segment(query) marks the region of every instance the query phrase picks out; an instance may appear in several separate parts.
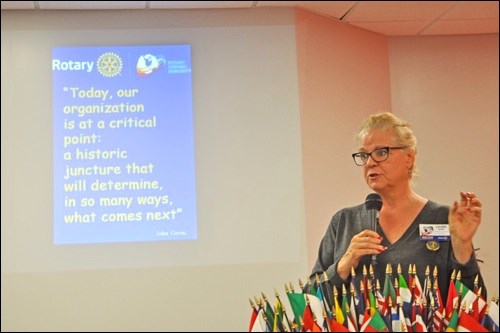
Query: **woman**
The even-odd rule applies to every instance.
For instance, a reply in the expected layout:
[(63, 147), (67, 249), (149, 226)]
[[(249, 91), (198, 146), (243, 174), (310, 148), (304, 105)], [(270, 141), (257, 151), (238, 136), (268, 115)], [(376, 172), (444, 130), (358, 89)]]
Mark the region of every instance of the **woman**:
[[(370, 212), (364, 204), (342, 209), (334, 215), (321, 242), (318, 257), (310, 277), (325, 272), (329, 282), (339, 288), (350, 280), (353, 267), (357, 278), (362, 276), (363, 266), (368, 269), (371, 264), (374, 269), (374, 275), (383, 286), (388, 263), (394, 271), (390, 282), (394, 281), (397, 265), (402, 267), (405, 279), (409, 281), (408, 270), (414, 265), (422, 287), (425, 280), (425, 271), (428, 266), (431, 274), (437, 269), (438, 285), (445, 303), (450, 279), (453, 271), (461, 273), (461, 282), (473, 290), (475, 277), (482, 282), (472, 243), (473, 237), (481, 221), (481, 203), (474, 193), (461, 192), (459, 201), (453, 203), (451, 207), (439, 204), (421, 196), (414, 191), (411, 185), (416, 169), (417, 140), (409, 124), (390, 113), (372, 114), (364, 123), (359, 133), (359, 151), (352, 155), (356, 165), (360, 166), (365, 180), (369, 188), (380, 196), (382, 202), (376, 227), (370, 224)], [(440, 230), (436, 237), (422, 234), (422, 226), (434, 225), (434, 230)], [(483, 285), (483, 295), (487, 294)], [(358, 280), (354, 286), (359, 287)]]

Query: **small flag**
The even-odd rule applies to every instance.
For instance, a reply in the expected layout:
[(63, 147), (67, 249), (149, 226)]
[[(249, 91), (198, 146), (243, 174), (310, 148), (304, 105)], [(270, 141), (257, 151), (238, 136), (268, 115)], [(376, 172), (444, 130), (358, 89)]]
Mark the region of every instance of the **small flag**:
[(464, 311), (462, 313), (459, 318), (457, 330), (459, 332), (487, 332), (489, 331), (485, 328), (470, 315)]

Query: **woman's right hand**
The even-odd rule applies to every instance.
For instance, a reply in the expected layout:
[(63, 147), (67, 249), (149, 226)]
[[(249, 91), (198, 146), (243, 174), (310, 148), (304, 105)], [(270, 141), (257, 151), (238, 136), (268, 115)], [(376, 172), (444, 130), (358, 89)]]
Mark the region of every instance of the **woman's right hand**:
[(380, 253), (387, 249), (386, 247), (381, 245), (382, 239), (379, 234), (372, 230), (366, 229), (353, 237), (345, 253), (342, 257), (337, 266), (337, 272), (343, 280), (347, 280), (347, 279), (351, 273), (351, 268), (356, 269), (362, 257), (366, 255), (375, 255)]

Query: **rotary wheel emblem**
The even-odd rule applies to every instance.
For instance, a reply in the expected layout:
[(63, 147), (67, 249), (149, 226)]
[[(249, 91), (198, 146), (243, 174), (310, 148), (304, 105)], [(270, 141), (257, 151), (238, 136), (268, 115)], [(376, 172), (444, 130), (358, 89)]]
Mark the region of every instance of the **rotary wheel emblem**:
[(108, 52), (103, 54), (98, 58), (97, 63), (97, 68), (100, 74), (106, 77), (112, 77), (116, 76), (121, 73), (123, 65), (122, 59), (116, 53)]

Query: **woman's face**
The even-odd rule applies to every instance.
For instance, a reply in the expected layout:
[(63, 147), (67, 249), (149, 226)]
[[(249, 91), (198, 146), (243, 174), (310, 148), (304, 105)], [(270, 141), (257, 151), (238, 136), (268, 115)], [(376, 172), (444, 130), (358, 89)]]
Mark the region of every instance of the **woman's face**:
[[(407, 186), (410, 179), (409, 172), (414, 160), (414, 154), (412, 150), (400, 149), (389, 149), (387, 159), (380, 162), (375, 161), (372, 157), (369, 157), (367, 162), (363, 167), (363, 175), (368, 186), (373, 190), (380, 193), (392, 188), (396, 188), (403, 185)], [(366, 134), (361, 143), (360, 151), (370, 153), (377, 149), (385, 147), (399, 147), (395, 142), (394, 136), (391, 130), (371, 130)]]

